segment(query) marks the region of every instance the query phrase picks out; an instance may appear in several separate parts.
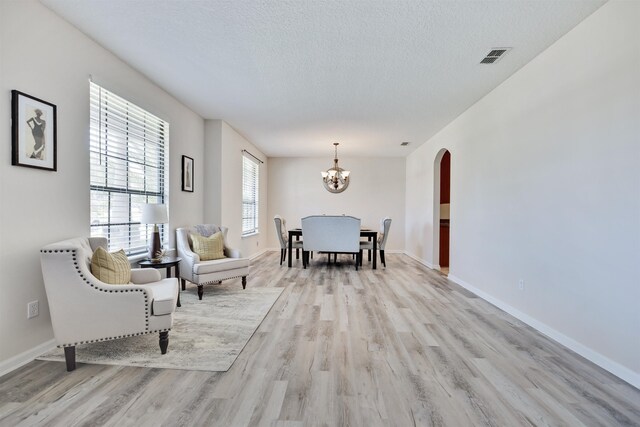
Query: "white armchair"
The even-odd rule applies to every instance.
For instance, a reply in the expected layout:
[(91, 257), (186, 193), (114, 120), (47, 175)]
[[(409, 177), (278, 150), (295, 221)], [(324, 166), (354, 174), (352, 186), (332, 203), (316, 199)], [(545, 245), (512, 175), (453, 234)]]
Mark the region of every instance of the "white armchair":
[[(246, 288), (246, 279), (249, 273), (249, 259), (241, 257), (240, 251), (226, 246), (226, 239), (228, 228), (209, 224), (205, 224), (189, 228), (178, 228), (176, 231), (176, 240), (178, 255), (181, 259), (180, 266), (180, 271), (182, 290), (185, 290), (185, 280), (193, 283), (198, 286), (198, 296), (201, 301), (203, 294), (203, 285), (211, 283), (219, 283), (223, 280), (231, 279), (241, 277), (243, 290)], [(213, 260), (201, 261), (199, 256), (193, 251), (189, 235), (190, 233), (201, 234), (202, 229), (207, 229), (211, 231), (220, 230), (223, 234), (225, 242), (224, 253), (226, 258)]]
[(132, 269), (131, 276), (132, 283), (127, 285), (111, 285), (96, 279), (91, 272), (91, 258), (94, 250), (101, 246), (106, 249), (107, 242), (106, 238), (76, 238), (48, 245), (41, 249), (41, 265), (54, 334), (58, 347), (64, 348), (67, 371), (75, 370), (75, 346), (81, 344), (115, 339), (156, 332), (160, 335), (159, 343), (162, 355), (166, 353), (168, 344), (168, 332), (172, 327), (178, 292), (178, 282), (175, 278), (161, 279), (160, 273), (153, 269)]

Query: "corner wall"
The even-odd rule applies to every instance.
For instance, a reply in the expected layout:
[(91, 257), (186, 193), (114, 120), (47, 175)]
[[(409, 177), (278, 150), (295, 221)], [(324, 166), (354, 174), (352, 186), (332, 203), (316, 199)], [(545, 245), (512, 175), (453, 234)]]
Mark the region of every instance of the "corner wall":
[[(38, 2), (31, 0), (1, 0), (0, 5), (0, 91), (3, 99), (0, 106), (0, 176), (0, 308), (0, 375), (5, 370), (37, 355), (38, 346), (51, 343), (53, 337), (46, 296), (40, 269), (39, 250), (43, 245), (67, 238), (89, 234), (89, 75), (98, 83), (170, 122), (169, 170), (170, 229), (174, 231), (176, 224), (201, 222), (203, 214), (203, 168), (195, 169), (195, 193), (181, 192), (181, 158), (183, 154), (197, 159), (203, 156), (204, 121), (200, 117), (153, 83)], [(57, 138), (58, 172), (52, 172), (11, 165), (11, 123), (10, 92), (13, 88), (55, 104), (57, 108), (58, 126)], [(40, 301), (40, 316), (30, 320), (26, 319), (27, 303), (34, 300)], [(175, 235), (171, 232), (169, 244), (173, 247)]]
[[(640, 31), (640, 2), (610, 1), (410, 155), (407, 160), (407, 223), (406, 230), (407, 252), (428, 264), (433, 264), (433, 167), (436, 154), (443, 147), (451, 151), (451, 246), (450, 277), (639, 388), (640, 384), (640, 340), (638, 335), (640, 290)], [(524, 279), (524, 290), (518, 290), (518, 280)]]
[[(205, 157), (202, 167), (207, 169), (205, 192), (205, 223), (219, 224), (228, 227), (227, 245), (240, 250), (243, 257), (253, 257), (267, 249), (267, 208), (268, 160), (264, 154), (223, 120), (205, 120), (206, 131), (205, 138)], [(246, 150), (264, 161), (259, 167), (259, 233), (254, 235), (242, 237), (242, 209), (243, 157), (242, 150)]]

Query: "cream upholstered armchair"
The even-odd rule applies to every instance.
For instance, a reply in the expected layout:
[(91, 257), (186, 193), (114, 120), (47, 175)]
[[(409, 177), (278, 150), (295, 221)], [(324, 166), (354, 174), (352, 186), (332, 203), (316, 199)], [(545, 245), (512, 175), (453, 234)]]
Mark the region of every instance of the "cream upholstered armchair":
[[(242, 287), (246, 289), (246, 279), (249, 273), (249, 259), (241, 257), (240, 251), (227, 247), (226, 242), (228, 228), (210, 224), (203, 224), (188, 228), (177, 228), (176, 233), (176, 240), (178, 255), (181, 259), (180, 270), (182, 289), (185, 290), (185, 280), (198, 285), (198, 296), (201, 301), (203, 294), (203, 285), (211, 283), (219, 283), (224, 280), (242, 277)], [(218, 231), (222, 232), (225, 241), (224, 250), (225, 258), (202, 261), (199, 255), (194, 252), (190, 236), (193, 233), (207, 237)]]
[(166, 353), (168, 344), (168, 332), (172, 327), (178, 292), (178, 282), (176, 278), (162, 279), (160, 273), (154, 269), (131, 269), (131, 284), (121, 285), (113, 285), (105, 283), (95, 278), (91, 272), (91, 258), (94, 250), (100, 247), (107, 248), (107, 238), (76, 238), (48, 245), (41, 249), (41, 265), (54, 334), (58, 346), (64, 348), (67, 371), (75, 370), (75, 346), (81, 344), (115, 339), (155, 332), (159, 332), (159, 342), (162, 355)]

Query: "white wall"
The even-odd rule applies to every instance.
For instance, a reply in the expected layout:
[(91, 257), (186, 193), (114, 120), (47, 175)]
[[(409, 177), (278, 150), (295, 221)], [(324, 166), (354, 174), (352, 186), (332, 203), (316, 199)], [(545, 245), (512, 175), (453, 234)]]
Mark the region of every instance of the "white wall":
[(323, 186), (320, 172), (333, 166), (331, 155), (325, 158), (269, 158), (269, 228), (269, 248), (279, 248), (279, 244), (275, 231), (273, 218), (277, 213), (286, 219), (288, 228), (300, 227), (300, 218), (310, 215), (319, 214), (345, 214), (361, 218), (363, 227), (377, 228), (381, 218), (388, 216), (393, 219), (387, 243), (386, 251), (405, 250), (405, 158), (339, 158), (340, 166), (351, 171), (349, 187), (342, 193), (329, 193)]
[[(227, 244), (234, 248), (240, 249), (243, 256), (251, 257), (260, 253), (267, 248), (267, 235), (264, 231), (267, 225), (267, 198), (268, 162), (266, 157), (263, 153), (225, 122), (221, 120), (205, 120), (205, 161), (203, 166), (208, 169), (205, 190), (205, 222), (224, 225), (228, 227)], [(243, 169), (242, 150), (246, 150), (265, 162), (259, 166), (259, 233), (242, 238), (242, 179)]]
[[(427, 263), (437, 263), (433, 256), (433, 160), (443, 146), (451, 151), (451, 277), (508, 310), (630, 382), (640, 387), (640, 338), (638, 334), (640, 290), (640, 25), (640, 2), (613, 1), (609, 2), (409, 156), (407, 165), (407, 235), (407, 251)], [(526, 283), (522, 292), (517, 285), (521, 277)]]
[[(222, 120), (205, 120), (204, 149), (204, 159), (198, 159), (199, 165), (195, 166), (202, 168), (204, 175), (204, 191), (206, 195), (204, 202), (204, 223), (221, 224), (221, 220), (222, 210), (220, 201), (222, 196), (222, 169), (221, 165), (222, 157)], [(182, 224), (185, 226), (190, 226), (194, 224)]]
[[(201, 222), (203, 217), (202, 168), (195, 169), (195, 193), (181, 192), (181, 156), (185, 154), (196, 159), (203, 156), (204, 123), (201, 118), (123, 62), (88, 38), (36, 1), (20, 1), (2, 0), (0, 5), (0, 91), (3, 99), (0, 105), (0, 172), (0, 311), (0, 369), (18, 360), (24, 353), (53, 338), (46, 298), (40, 269), (39, 249), (46, 244), (62, 239), (89, 234), (89, 161), (88, 146), (89, 112), (89, 74), (98, 83), (170, 122), (170, 213), (170, 229), (174, 229), (176, 224)], [(10, 92), (13, 88), (57, 105), (58, 127), (58, 172), (53, 172), (11, 166), (10, 151), (11, 122)], [(40, 317), (26, 320), (27, 302), (40, 300)], [(171, 233), (171, 246), (175, 236)]]

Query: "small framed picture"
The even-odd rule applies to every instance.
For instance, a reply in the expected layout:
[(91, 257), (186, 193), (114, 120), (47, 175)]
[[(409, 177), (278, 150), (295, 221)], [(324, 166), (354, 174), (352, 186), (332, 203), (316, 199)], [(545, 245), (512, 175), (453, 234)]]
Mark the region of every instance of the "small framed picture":
[(193, 192), (194, 190), (194, 159), (184, 155), (182, 157), (182, 191)]
[(53, 171), (57, 171), (57, 155), (56, 106), (50, 103), (18, 91), (12, 89), (12, 165), (22, 166), (43, 169)]

